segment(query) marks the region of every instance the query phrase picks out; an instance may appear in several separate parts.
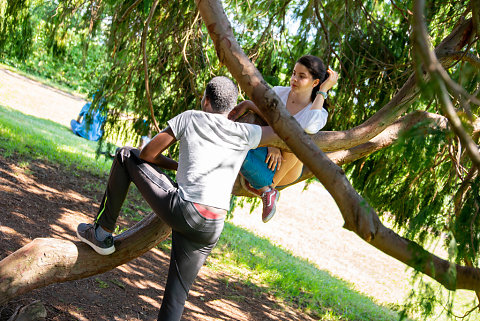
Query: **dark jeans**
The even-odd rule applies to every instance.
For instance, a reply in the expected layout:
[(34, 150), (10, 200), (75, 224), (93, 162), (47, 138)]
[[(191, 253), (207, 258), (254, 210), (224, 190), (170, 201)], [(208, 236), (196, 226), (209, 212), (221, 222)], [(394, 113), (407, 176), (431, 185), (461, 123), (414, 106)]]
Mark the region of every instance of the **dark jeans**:
[(170, 178), (157, 167), (140, 159), (138, 150), (130, 147), (123, 147), (117, 151), (111, 170), (106, 190), (95, 222), (108, 229), (113, 230), (122, 205), (126, 197), (130, 183), (133, 182), (157, 215), (172, 228), (172, 250), (167, 282), (158, 320), (166, 321), (180, 320), (188, 293), (201, 267), (218, 240), (223, 229), (225, 219), (209, 219), (202, 216), (191, 202), (183, 200), (179, 195), (176, 185)]

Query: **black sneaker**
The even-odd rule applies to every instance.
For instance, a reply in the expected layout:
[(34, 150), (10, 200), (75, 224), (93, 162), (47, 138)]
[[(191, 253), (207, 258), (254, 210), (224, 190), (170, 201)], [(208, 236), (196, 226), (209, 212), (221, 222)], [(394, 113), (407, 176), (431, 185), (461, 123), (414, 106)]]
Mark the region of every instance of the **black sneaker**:
[(91, 224), (82, 223), (77, 226), (77, 235), (79, 239), (93, 248), (98, 254), (103, 255), (109, 255), (115, 252), (114, 242), (112, 236), (108, 236), (104, 241), (100, 241), (96, 239), (95, 232), (95, 226)]

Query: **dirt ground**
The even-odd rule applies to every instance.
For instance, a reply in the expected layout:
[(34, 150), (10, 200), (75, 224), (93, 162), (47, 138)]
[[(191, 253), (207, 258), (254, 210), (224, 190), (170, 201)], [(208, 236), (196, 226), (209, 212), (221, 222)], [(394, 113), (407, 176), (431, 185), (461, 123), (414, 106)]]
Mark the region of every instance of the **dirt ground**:
[[(405, 266), (363, 242), (358, 237), (342, 228), (343, 222), (338, 209), (330, 196), (320, 184), (312, 184), (306, 192), (302, 192), (303, 183), (282, 191), (276, 217), (266, 225), (261, 222), (259, 208), (250, 215), (247, 209), (238, 209), (232, 223), (245, 227), (259, 235), (269, 237), (274, 243), (315, 264), (321, 269), (352, 283), (352, 288), (368, 294), (383, 303), (400, 303), (410, 287)], [(0, 260), (37, 237), (53, 237), (76, 241), (75, 230), (77, 223), (90, 221), (102, 195), (87, 188), (107, 178), (85, 175), (80, 178), (58, 166), (37, 161), (29, 163), (28, 169), (22, 165), (22, 160), (12, 157), (4, 158), (0, 152)], [(49, 320), (155, 320), (161, 302), (168, 264), (168, 253), (155, 248), (141, 257), (104, 274), (81, 280), (51, 285), (14, 299), (5, 307), (0, 307), (0, 320), (6, 320), (16, 306), (40, 299), (46, 306)], [(215, 271), (204, 265), (194, 285), (185, 308), (183, 320), (314, 320), (293, 307), (288, 307), (257, 288), (244, 285), (233, 276)], [(75, 118), (84, 103), (83, 99), (62, 92), (0, 68), (0, 105), (7, 106), (38, 117), (50, 119), (68, 127), (71, 118)]]

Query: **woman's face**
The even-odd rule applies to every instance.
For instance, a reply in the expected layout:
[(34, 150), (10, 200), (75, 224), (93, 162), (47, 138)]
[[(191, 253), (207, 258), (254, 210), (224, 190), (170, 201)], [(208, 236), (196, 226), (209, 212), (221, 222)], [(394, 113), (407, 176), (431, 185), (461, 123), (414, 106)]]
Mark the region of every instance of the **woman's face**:
[(305, 66), (299, 63), (296, 63), (293, 70), (290, 81), (291, 90), (299, 93), (304, 92), (310, 94), (313, 88), (319, 83), (319, 79), (313, 79), (311, 74)]

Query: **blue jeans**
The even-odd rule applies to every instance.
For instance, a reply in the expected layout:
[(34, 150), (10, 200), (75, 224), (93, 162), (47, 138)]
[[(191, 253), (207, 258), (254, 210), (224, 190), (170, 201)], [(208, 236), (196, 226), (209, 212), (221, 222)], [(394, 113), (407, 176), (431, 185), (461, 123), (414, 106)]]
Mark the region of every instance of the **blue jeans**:
[(266, 186), (270, 186), (273, 182), (273, 178), (276, 171), (276, 166), (273, 171), (268, 168), (268, 164), (265, 162), (268, 152), (268, 147), (259, 147), (249, 151), (241, 168), (240, 172), (255, 189), (259, 189)]

